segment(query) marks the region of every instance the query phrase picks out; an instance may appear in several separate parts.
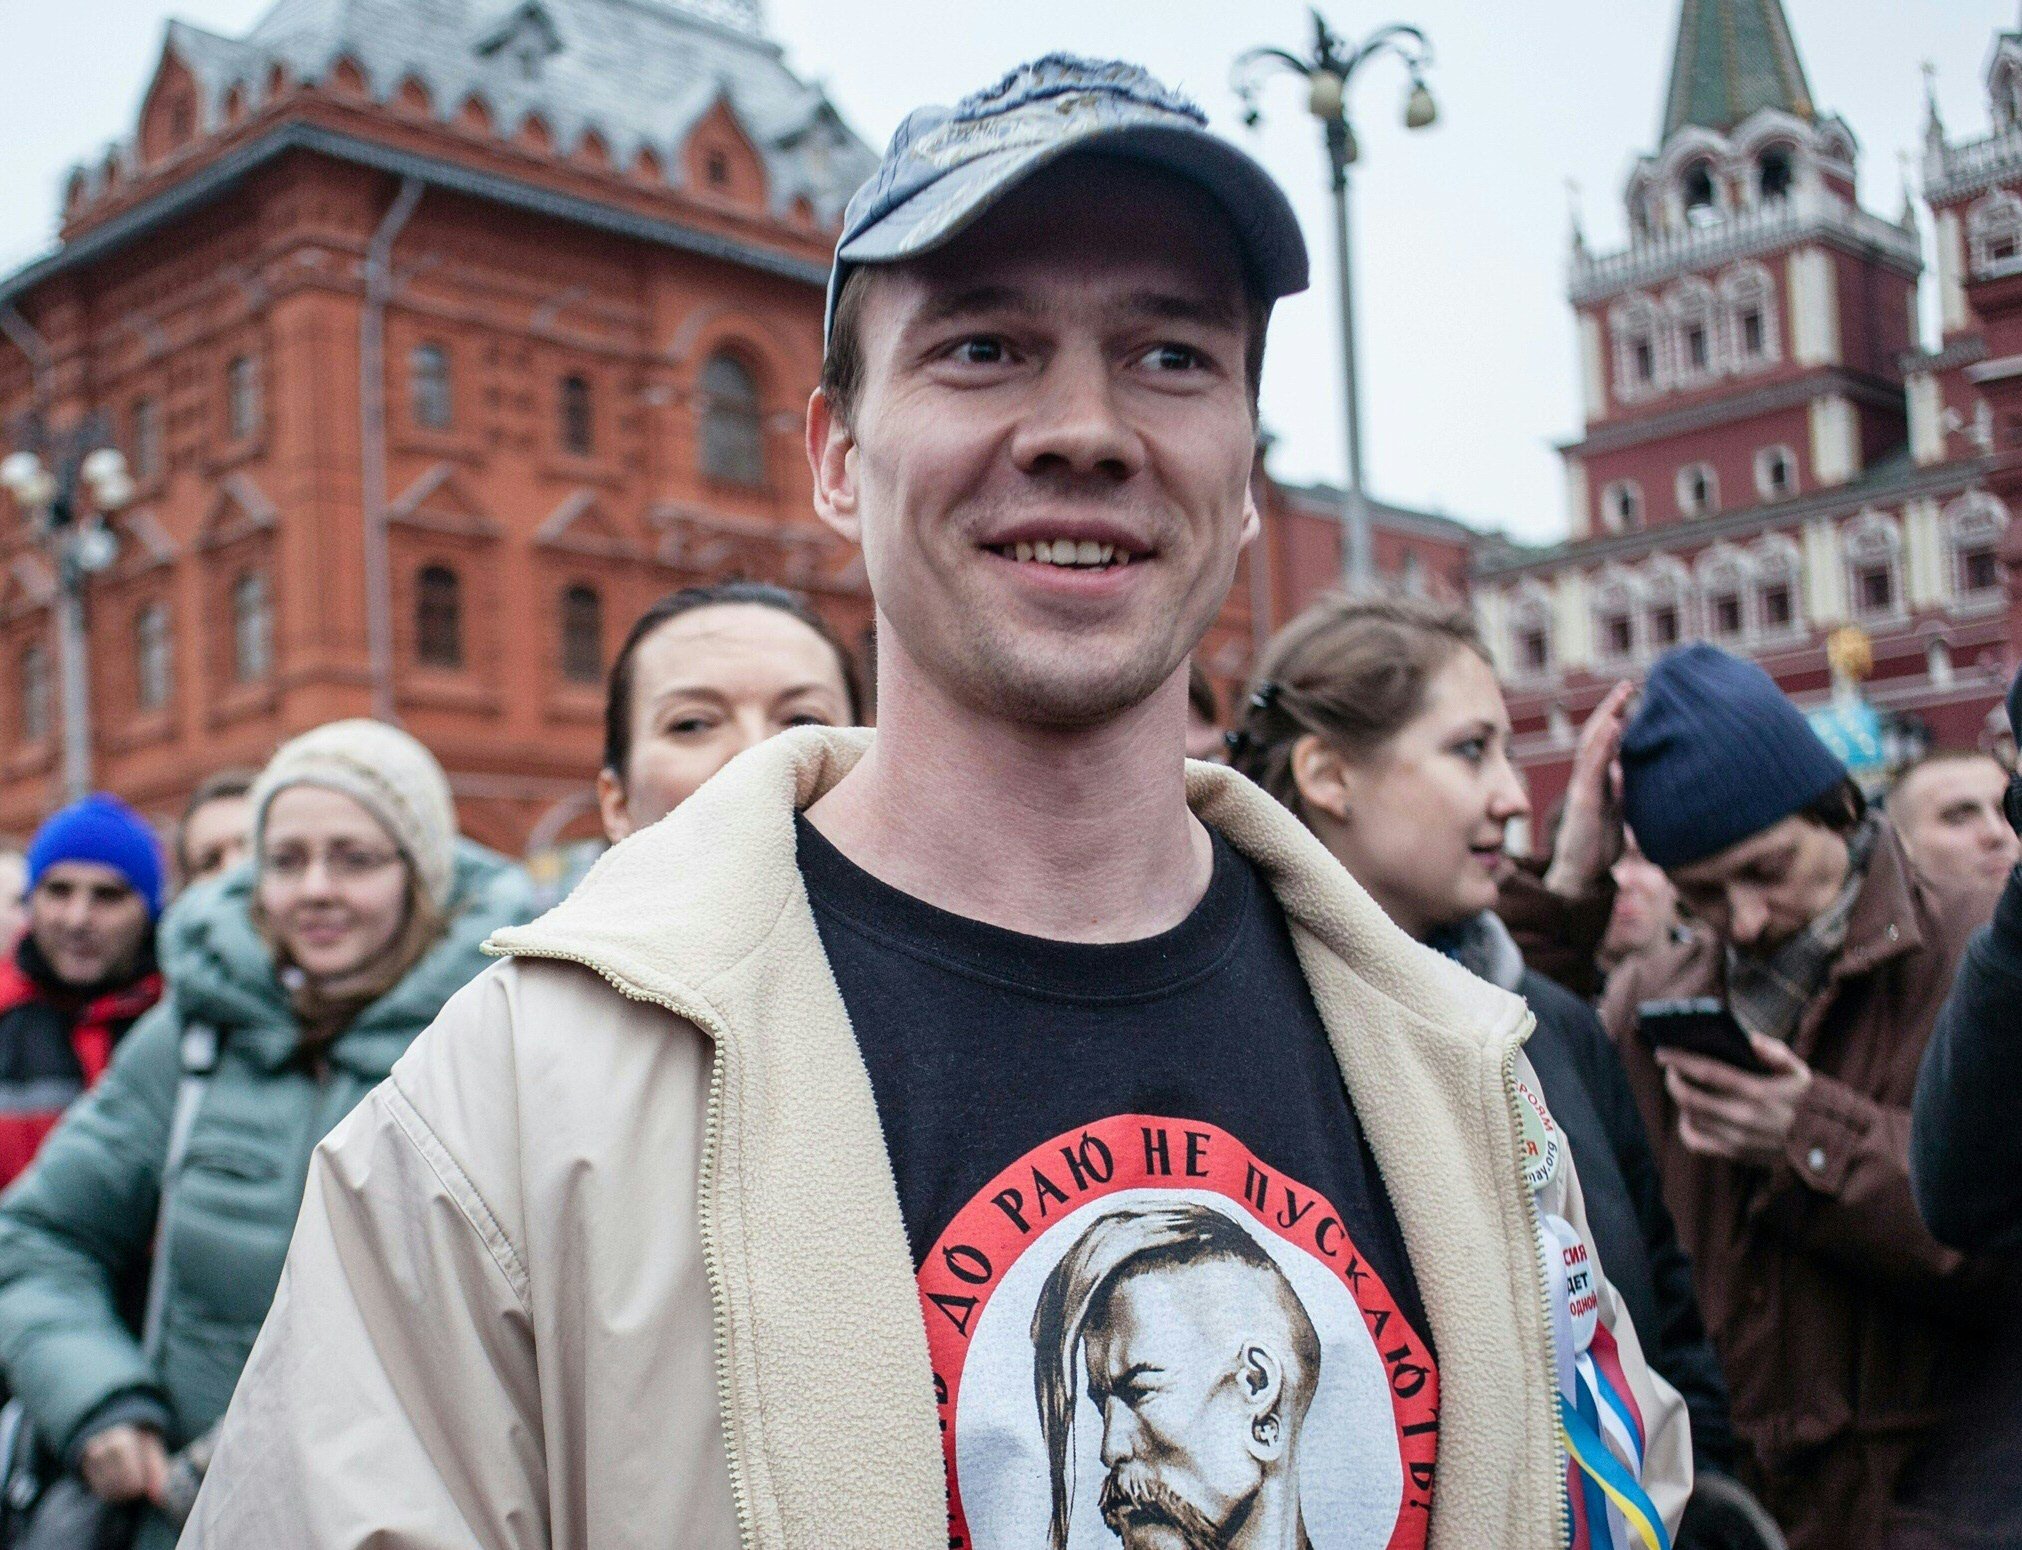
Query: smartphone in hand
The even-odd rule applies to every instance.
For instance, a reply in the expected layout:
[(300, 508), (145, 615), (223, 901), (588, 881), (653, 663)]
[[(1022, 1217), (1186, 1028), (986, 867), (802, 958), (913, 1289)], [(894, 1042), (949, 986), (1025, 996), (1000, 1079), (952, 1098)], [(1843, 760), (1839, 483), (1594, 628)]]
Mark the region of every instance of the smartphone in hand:
[(1676, 1049), (1711, 1058), (1757, 1074), (1766, 1074), (1768, 1068), (1756, 1057), (1747, 1035), (1722, 1001), (1717, 998), (1705, 997), (1643, 1002), (1638, 1009), (1637, 1029), (1644, 1042), (1653, 1050)]

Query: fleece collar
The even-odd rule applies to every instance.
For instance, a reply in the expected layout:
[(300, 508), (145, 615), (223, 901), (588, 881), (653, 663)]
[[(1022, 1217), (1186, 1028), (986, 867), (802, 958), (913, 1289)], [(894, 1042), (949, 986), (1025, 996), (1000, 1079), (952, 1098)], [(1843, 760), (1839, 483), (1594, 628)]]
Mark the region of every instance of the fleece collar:
[[(805, 728), (783, 734), (738, 757), (672, 814), (607, 851), (570, 895), (533, 924), (494, 933), (487, 951), (581, 961), (647, 999), (683, 1001), (762, 945), (783, 911), (808, 908), (795, 859), (794, 816), (832, 789), (872, 745), (872, 731)], [(1522, 1005), (1403, 933), (1295, 817), (1246, 779), (1220, 765), (1189, 763), (1186, 796), (1194, 813), (1260, 868), (1290, 920), (1348, 963), (1376, 990), (1416, 1016), (1436, 1021), (1476, 1048), (1509, 1032), (1522, 1015)]]

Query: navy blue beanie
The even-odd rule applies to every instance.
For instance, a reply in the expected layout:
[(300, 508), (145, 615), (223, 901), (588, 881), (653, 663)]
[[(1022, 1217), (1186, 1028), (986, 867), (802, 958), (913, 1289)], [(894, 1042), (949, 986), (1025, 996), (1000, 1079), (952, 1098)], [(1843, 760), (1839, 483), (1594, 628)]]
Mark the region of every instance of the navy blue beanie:
[(1676, 868), (1710, 857), (1800, 811), (1847, 779), (1847, 771), (1762, 667), (1701, 642), (1673, 649), (1660, 659), (1649, 675), (1640, 707), (1624, 733), (1621, 748), (1625, 817), (1643, 853), (1661, 868)]
[(163, 858), (156, 836), (144, 819), (116, 797), (96, 793), (54, 813), (36, 833), (27, 852), (28, 886), (31, 890), (50, 867), (68, 862), (92, 862), (117, 871), (147, 903), (151, 917), (160, 915), (164, 880)]

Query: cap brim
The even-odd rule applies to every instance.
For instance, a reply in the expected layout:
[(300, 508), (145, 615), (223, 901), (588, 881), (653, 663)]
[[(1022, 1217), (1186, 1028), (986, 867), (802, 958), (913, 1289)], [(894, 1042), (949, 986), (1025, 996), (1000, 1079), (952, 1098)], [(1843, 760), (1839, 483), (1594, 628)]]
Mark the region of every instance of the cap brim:
[(844, 275), (853, 267), (900, 262), (939, 249), (970, 227), (1022, 182), (1063, 157), (1094, 152), (1159, 166), (1198, 185), (1220, 206), (1235, 231), (1252, 285), (1269, 301), (1304, 290), (1309, 282), (1308, 256), (1297, 218), (1277, 180), (1240, 149), (1200, 129), (1137, 124), (1095, 129), (1033, 148), (1018, 148), (985, 155), (946, 174), (838, 248), (829, 288), (830, 320)]

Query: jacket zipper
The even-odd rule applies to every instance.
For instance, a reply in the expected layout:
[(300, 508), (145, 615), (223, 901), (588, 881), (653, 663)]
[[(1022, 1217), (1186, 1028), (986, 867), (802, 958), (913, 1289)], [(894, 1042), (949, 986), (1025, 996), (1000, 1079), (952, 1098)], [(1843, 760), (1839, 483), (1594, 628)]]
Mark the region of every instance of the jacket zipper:
[(731, 1420), (733, 1395), (727, 1334), (728, 1302), (711, 1201), (721, 1137), (725, 1068), (725, 1033), (715, 1019), (664, 996), (652, 994), (623, 981), (590, 958), (545, 948), (512, 952), (514, 957), (535, 957), (572, 963), (595, 972), (627, 999), (658, 1006), (706, 1031), (712, 1042), (711, 1074), (698, 1183), (698, 1217), (705, 1272), (711, 1297), (713, 1353), (719, 1410), (723, 1420), (725, 1454), (740, 1548), (750, 1550), (756, 1544), (748, 1489)]
[(1540, 1211), (1523, 1164), (1521, 1145), (1522, 1127), (1521, 1098), (1517, 1090), (1515, 1070), (1517, 1055), (1535, 1024), (1535, 1015), (1526, 1012), (1515, 1041), (1510, 1044), (1503, 1055), (1502, 1076), (1508, 1111), (1518, 1139), (1517, 1160), (1518, 1192), (1523, 1202), (1530, 1239), (1530, 1258), (1536, 1280), (1546, 1359), (1547, 1392), (1550, 1396), (1553, 1415), (1553, 1454), (1559, 1469), (1553, 1481), (1559, 1547), (1569, 1546), (1571, 1529), (1570, 1509), (1565, 1488), (1566, 1457), (1557, 1440), (1557, 1357), (1549, 1288), (1545, 1283), (1542, 1255), (1544, 1236)]

